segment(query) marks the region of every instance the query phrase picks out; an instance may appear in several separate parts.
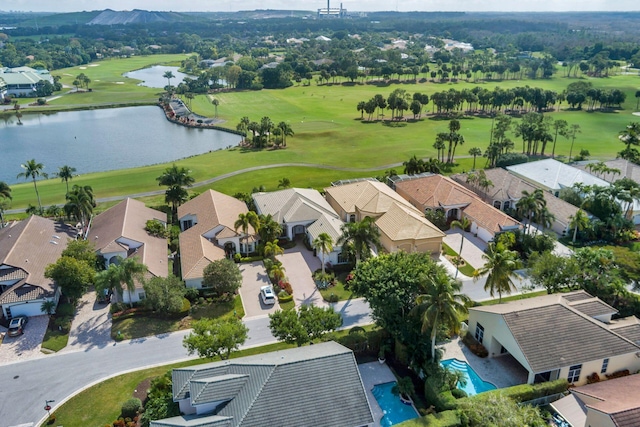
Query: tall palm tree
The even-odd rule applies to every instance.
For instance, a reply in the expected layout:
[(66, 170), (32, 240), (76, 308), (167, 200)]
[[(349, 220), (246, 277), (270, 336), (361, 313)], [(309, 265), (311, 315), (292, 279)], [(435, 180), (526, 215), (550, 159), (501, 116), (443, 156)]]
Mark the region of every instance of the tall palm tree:
[(66, 186), (66, 194), (70, 193), (69, 192), (69, 181), (75, 176), (76, 168), (67, 165), (63, 165), (65, 166), (59, 167), (59, 171), (54, 175), (62, 180), (62, 182), (65, 182)]
[(166, 71), (162, 76), (168, 80), (168, 86), (171, 86), (171, 79), (176, 77), (175, 76), (175, 75), (171, 72), (173, 71)]
[(237, 220), (235, 221), (234, 226), (236, 233), (239, 228), (241, 228), (245, 238), (246, 243), (245, 250), (247, 257), (249, 252), (249, 247), (248, 243), (249, 239), (248, 230), (249, 226), (253, 226), (254, 230), (258, 228), (259, 223), (259, 219), (256, 213), (252, 211), (245, 213), (240, 213)]
[(516, 288), (512, 278), (513, 272), (519, 268), (520, 264), (515, 251), (509, 250), (500, 244), (490, 243), (482, 257), (486, 261), (485, 265), (474, 273), (474, 280), (476, 280), (481, 276), (487, 274), (485, 286), (484, 287), (485, 291), (489, 291), (492, 298), (497, 291), (499, 298), (499, 303), (501, 303), (501, 298), (503, 293), (509, 293)]
[(282, 132), (283, 146), (286, 147), (287, 145), (286, 140), (287, 136), (293, 136), (294, 132), (289, 124), (283, 121), (280, 121), (277, 126), (281, 131)]
[(458, 278), (457, 277), (459, 270), (459, 265), (462, 260), (462, 253), (463, 245), (464, 241), (465, 231), (471, 227), (471, 223), (467, 217), (462, 217), (461, 220), (455, 220), (451, 222), (450, 227), (453, 229), (457, 228), (461, 229), (461, 241), (458, 259), (458, 261), (456, 264), (456, 272), (454, 278)]
[(97, 206), (94, 198), (93, 191), (91, 186), (82, 186), (74, 185), (66, 197), (67, 201), (63, 208), (68, 218), (72, 218), (80, 222), (83, 229), (88, 223), (89, 219), (93, 213), (93, 209)]
[(251, 123), (249, 118), (247, 116), (243, 116), (240, 121), (236, 127), (236, 130), (242, 132), (243, 141), (241, 142), (245, 142), (246, 138), (246, 134), (249, 130), (248, 126)]
[(474, 147), (469, 149), (469, 155), (473, 156), (473, 165), (472, 170), (475, 170), (476, 168), (476, 157), (482, 155), (482, 151), (481, 149), (477, 147)]
[(313, 246), (316, 251), (320, 251), (322, 254), (322, 273), (325, 274), (325, 255), (333, 251), (333, 240), (331, 236), (326, 233), (320, 233), (313, 242)]
[(571, 221), (569, 226), (574, 229), (573, 237), (572, 241), (575, 245), (575, 243), (577, 236), (577, 232), (584, 229), (588, 227), (589, 223), (589, 219), (585, 211), (579, 209), (576, 214), (570, 217)]
[(356, 264), (358, 264), (363, 257), (366, 257), (372, 246), (378, 247), (380, 244), (380, 233), (374, 221), (371, 217), (365, 217), (362, 221), (350, 223), (345, 223), (341, 228), (342, 236), (337, 240), (336, 245), (341, 246), (348, 244), (352, 244), (355, 252)]
[(619, 138), (626, 146), (626, 151), (630, 151), (631, 145), (640, 145), (640, 122), (633, 122), (627, 125), (625, 129), (619, 133)]
[(0, 181), (0, 228), (4, 228), (4, 215), (3, 217), (4, 212), (6, 199), (12, 200), (11, 189), (9, 185), (2, 181)]
[(536, 222), (541, 226), (543, 231), (546, 229), (551, 228), (556, 218), (545, 205), (538, 213), (536, 217)]
[(135, 290), (136, 285), (136, 281), (140, 281), (144, 280), (144, 275), (147, 271), (147, 267), (139, 261), (137, 257), (130, 257), (121, 261), (118, 267), (120, 284), (126, 286), (128, 292), (130, 305), (132, 307), (133, 305), (131, 297), (131, 293)]
[(276, 239), (272, 241), (267, 241), (264, 246), (263, 253), (264, 256), (269, 258), (275, 261), (275, 257), (284, 253), (284, 251), (278, 244), (278, 240)]
[(431, 347), (431, 352), (432, 360), (435, 360), (435, 343), (439, 325), (443, 324), (454, 333), (458, 333), (460, 329), (460, 315), (467, 313), (467, 309), (466, 305), (470, 299), (465, 295), (460, 293), (462, 286), (461, 282), (451, 278), (441, 266), (438, 266), (436, 273), (426, 278), (426, 293), (418, 296), (416, 300), (417, 305), (415, 309), (422, 313), (422, 331), (423, 333), (430, 329)]
[(196, 181), (191, 175), (191, 171), (184, 167), (178, 167), (175, 163), (170, 167), (166, 168), (164, 172), (158, 177), (156, 178), (159, 186), (167, 186), (168, 188), (165, 194), (165, 202), (172, 205), (172, 211), (173, 221), (177, 221), (177, 208), (183, 203), (188, 200), (188, 191), (183, 187), (189, 187)]
[(217, 98), (213, 98), (212, 103), (214, 105), (215, 109), (215, 118), (219, 117), (218, 116), (218, 112), (219, 100)]
[(42, 212), (42, 207), (40, 198), (39, 193), (37, 188), (36, 179), (41, 176), (48, 179), (48, 175), (43, 171), (44, 167), (43, 163), (39, 163), (34, 159), (32, 159), (21, 165), (25, 172), (18, 173), (17, 178), (25, 178), (25, 180), (31, 178), (33, 182), (37, 198), (39, 208), (39, 212)]
[(123, 291), (120, 280), (120, 269), (118, 264), (110, 264), (108, 268), (104, 270), (97, 273), (95, 277), (95, 287), (96, 293), (100, 294), (106, 290), (110, 290), (114, 293), (118, 293), (119, 296), (122, 297)]
[(516, 204), (516, 208), (519, 214), (527, 218), (528, 222), (526, 233), (529, 232), (533, 218), (537, 216), (546, 205), (546, 200), (544, 199), (544, 195), (540, 189), (536, 189), (532, 194), (525, 190), (522, 192), (522, 196)]
[(285, 277), (285, 269), (283, 265), (279, 263), (275, 263), (270, 267), (269, 272), (269, 274), (272, 279), (277, 283), (284, 279)]
[(268, 242), (276, 240), (282, 233), (282, 227), (278, 222), (274, 220), (270, 213), (269, 215), (260, 215), (259, 218), (258, 233), (262, 242)]

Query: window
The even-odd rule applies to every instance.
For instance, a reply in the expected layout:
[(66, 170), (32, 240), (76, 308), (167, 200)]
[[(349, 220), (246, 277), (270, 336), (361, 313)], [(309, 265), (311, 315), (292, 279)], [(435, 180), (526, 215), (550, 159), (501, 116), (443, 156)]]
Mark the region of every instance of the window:
[(191, 220), (186, 220), (182, 222), (183, 226), (183, 231), (185, 231), (193, 226), (193, 221)]
[(601, 373), (606, 373), (606, 372), (608, 368), (609, 358), (605, 358), (607, 359), (604, 359), (602, 364)]
[(495, 201), (494, 200), (493, 207), (497, 209), (501, 209), (501, 202), (499, 201)]
[(146, 294), (143, 292), (139, 293), (138, 292), (138, 296), (139, 300), (144, 300), (146, 298)]
[(506, 210), (510, 209), (511, 205), (511, 202), (509, 201), (505, 201), (504, 204), (503, 209)]
[(570, 383), (574, 383), (579, 381), (582, 366), (581, 364), (579, 365), (574, 365), (569, 368), (568, 381)]
[(356, 222), (356, 215), (354, 214), (350, 214), (349, 217), (349, 221), (347, 222), (354, 223)]
[(475, 335), (475, 339), (481, 344), (483, 343), (484, 332), (484, 328), (479, 322), (476, 327)]

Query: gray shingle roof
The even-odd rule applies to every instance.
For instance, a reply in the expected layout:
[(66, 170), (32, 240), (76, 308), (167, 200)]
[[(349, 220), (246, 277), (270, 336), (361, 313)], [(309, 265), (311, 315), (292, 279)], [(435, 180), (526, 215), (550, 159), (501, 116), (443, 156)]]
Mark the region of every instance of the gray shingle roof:
[(637, 408), (610, 415), (617, 427), (638, 427), (640, 424), (640, 408)]
[(151, 422), (150, 427), (225, 427), (232, 427), (232, 418), (213, 415), (204, 417), (193, 415), (184, 415)]
[(613, 329), (616, 333), (633, 342), (640, 345), (640, 324), (633, 324), (631, 325), (625, 326)]
[[(201, 417), (202, 421), (220, 422), (225, 417), (232, 418), (231, 427), (263, 426), (293, 427), (308, 426), (339, 427), (359, 426), (371, 423), (373, 419), (353, 353), (348, 349), (334, 342), (320, 344), (186, 368), (173, 370), (173, 383), (174, 401), (188, 397), (200, 403), (231, 400), (214, 414)], [(185, 424), (184, 417), (176, 417), (174, 424), (170, 418), (152, 423), (152, 426), (201, 426), (201, 424)], [(226, 424), (202, 424), (202, 426), (217, 426)]]
[(568, 294), (562, 295), (562, 298), (568, 301), (569, 302), (574, 302), (582, 300), (592, 299), (594, 297), (585, 291), (581, 290), (580, 291), (576, 291)]
[(544, 372), (563, 367), (625, 354), (637, 352), (640, 348), (609, 330), (604, 325), (579, 314), (570, 308), (561, 304), (551, 305), (503, 314), (503, 318), (527, 360), (533, 372)]
[(617, 310), (602, 301), (597, 299), (591, 301), (579, 302), (571, 304), (572, 307), (589, 316), (592, 317), (609, 314), (614, 314), (618, 312)]

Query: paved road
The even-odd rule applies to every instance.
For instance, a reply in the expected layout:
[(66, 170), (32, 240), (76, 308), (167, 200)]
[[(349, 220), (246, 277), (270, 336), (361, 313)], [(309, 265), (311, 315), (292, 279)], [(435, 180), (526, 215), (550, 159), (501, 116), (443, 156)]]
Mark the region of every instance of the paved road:
[[(122, 342), (105, 347), (61, 353), (35, 360), (0, 365), (0, 427), (16, 426), (22, 424), (37, 423), (43, 419), (46, 414), (43, 410), (45, 400), (55, 400), (54, 408), (61, 404), (73, 394), (88, 386), (120, 373), (155, 365), (161, 365), (196, 357), (188, 355), (182, 344), (182, 339), (190, 331), (180, 331), (174, 333)], [(371, 323), (368, 306), (362, 299), (334, 304), (337, 311), (343, 315), (344, 328)], [(268, 328), (268, 316), (246, 320), (245, 324), (249, 327), (249, 338), (243, 348), (267, 344), (275, 341)]]

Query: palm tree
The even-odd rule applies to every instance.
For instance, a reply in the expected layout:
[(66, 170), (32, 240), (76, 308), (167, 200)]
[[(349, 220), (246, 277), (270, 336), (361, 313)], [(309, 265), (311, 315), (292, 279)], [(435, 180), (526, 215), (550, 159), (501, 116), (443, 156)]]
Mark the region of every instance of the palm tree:
[(577, 232), (584, 229), (588, 227), (589, 223), (589, 219), (585, 211), (579, 209), (576, 214), (570, 217), (571, 221), (569, 226), (574, 229), (573, 237), (572, 241), (575, 245), (575, 243), (577, 236)]
[(267, 215), (260, 215), (259, 220), (258, 233), (262, 242), (268, 242), (276, 240), (282, 233), (282, 227), (278, 222), (274, 220), (270, 213)]
[(172, 78), (175, 78), (175, 75), (171, 72), (173, 71), (166, 71), (162, 76), (168, 80), (168, 86), (171, 86), (171, 84), (170, 82)]
[(42, 313), (46, 313), (49, 317), (50, 316), (54, 313), (56, 306), (56, 302), (52, 300), (46, 300), (42, 302), (40, 309)]
[(241, 142), (245, 142), (246, 139), (246, 135), (249, 130), (248, 126), (251, 123), (249, 118), (247, 116), (243, 116), (240, 121), (236, 127), (236, 130), (242, 132), (243, 141)]
[(316, 251), (320, 251), (322, 254), (322, 272), (324, 276), (325, 270), (325, 255), (333, 251), (333, 240), (331, 236), (326, 233), (320, 233), (313, 242), (313, 246)]
[(486, 251), (482, 258), (486, 260), (485, 265), (474, 273), (474, 280), (476, 280), (481, 276), (487, 274), (484, 290), (489, 292), (492, 298), (497, 291), (499, 295), (499, 303), (501, 303), (502, 293), (509, 293), (516, 288), (512, 278), (513, 272), (519, 268), (520, 264), (515, 251), (509, 250), (500, 244), (496, 244), (492, 242), (488, 246)]
[(275, 283), (278, 283), (285, 278), (285, 269), (283, 265), (279, 263), (275, 263), (270, 267), (269, 272), (270, 277), (274, 280)]
[(293, 136), (294, 132), (289, 124), (283, 121), (280, 121), (277, 126), (281, 131), (281, 133), (283, 141), (283, 146), (286, 147), (286, 137), (289, 136)]
[(11, 189), (9, 185), (2, 181), (0, 181), (0, 228), (4, 228), (4, 217), (3, 215), (5, 207), (6, 199), (12, 200)]
[(168, 188), (165, 193), (165, 203), (171, 205), (172, 209), (172, 218), (173, 222), (177, 222), (177, 211), (178, 207), (184, 203), (189, 200), (189, 196), (188, 192), (185, 188), (176, 185)]
[(278, 184), (278, 188), (282, 188), (285, 189), (291, 187), (291, 183), (289, 179), (285, 177), (285, 178), (280, 179)]
[(269, 258), (275, 261), (275, 257), (278, 255), (284, 254), (284, 250), (278, 245), (278, 240), (276, 239), (272, 241), (267, 241), (264, 246), (263, 253), (264, 256)]
[(133, 306), (131, 296), (131, 292), (135, 291), (136, 281), (140, 281), (144, 280), (144, 275), (147, 271), (147, 267), (143, 263), (139, 262), (137, 257), (130, 257), (121, 261), (117, 268), (119, 271), (119, 278), (121, 285), (126, 286), (128, 292), (130, 305), (131, 307)]
[(619, 133), (619, 139), (627, 146), (625, 151), (629, 152), (631, 148), (631, 145), (640, 145), (640, 122), (633, 122), (627, 125), (625, 129)]
[(472, 155), (473, 157), (473, 165), (472, 170), (475, 170), (476, 168), (476, 157), (482, 155), (482, 153), (481, 149), (477, 147), (474, 147), (469, 149), (469, 155)]
[(66, 194), (70, 193), (69, 192), (69, 181), (75, 176), (76, 168), (71, 167), (67, 165), (63, 165), (65, 166), (59, 167), (59, 171), (54, 175), (59, 178), (64, 182), (66, 183)]
[(42, 207), (38, 190), (37, 188), (36, 179), (41, 176), (48, 179), (48, 174), (44, 172), (43, 173), (44, 165), (35, 161), (35, 159), (32, 159), (21, 165), (25, 172), (18, 173), (17, 178), (25, 178), (25, 180), (31, 178), (33, 182), (38, 202), (39, 212), (42, 212)]
[(188, 199), (188, 193), (184, 187), (189, 187), (196, 181), (191, 175), (191, 171), (183, 167), (178, 167), (175, 163), (170, 167), (165, 169), (165, 171), (160, 176), (156, 178), (159, 186), (167, 186), (168, 188), (165, 194), (165, 202), (172, 205), (173, 220), (175, 221), (177, 216), (177, 208)]
[(526, 233), (528, 234), (531, 227), (531, 223), (534, 217), (538, 216), (542, 209), (547, 206), (542, 190), (536, 189), (532, 194), (525, 190), (522, 192), (522, 196), (516, 204), (516, 208), (519, 214), (527, 218), (528, 222)]
[(64, 205), (64, 210), (68, 218), (72, 218), (80, 222), (83, 229), (88, 223), (89, 219), (93, 213), (93, 209), (97, 206), (94, 198), (93, 191), (91, 186), (82, 186), (74, 185), (71, 191), (67, 194), (66, 198), (68, 202)]
[(217, 98), (213, 98), (212, 103), (214, 105), (215, 109), (215, 118), (219, 117), (218, 116), (218, 110), (219, 100)]
[(355, 252), (356, 264), (358, 264), (362, 257), (366, 257), (372, 246), (380, 246), (380, 233), (374, 221), (371, 217), (365, 217), (362, 221), (350, 223), (345, 223), (341, 228), (342, 236), (337, 240), (336, 245), (341, 246), (348, 244), (353, 245)]
[(95, 289), (97, 294), (103, 293), (105, 290), (109, 290), (115, 293), (117, 292), (120, 297), (122, 297), (123, 291), (120, 280), (120, 270), (119, 266), (116, 262), (115, 264), (110, 264), (108, 268), (96, 274), (95, 279)]
[(462, 252), (464, 240), (464, 234), (467, 229), (471, 227), (471, 223), (467, 217), (462, 217), (461, 220), (455, 220), (451, 222), (450, 227), (453, 229), (458, 228), (462, 230), (461, 237), (461, 243), (459, 252), (458, 261), (456, 264), (456, 272), (454, 278), (457, 278), (458, 273), (460, 264), (462, 260)]
[(240, 213), (237, 220), (235, 221), (234, 226), (236, 232), (240, 227), (245, 237), (246, 243), (245, 251), (247, 256), (249, 252), (249, 247), (248, 243), (249, 239), (248, 230), (249, 226), (253, 226), (254, 230), (258, 228), (259, 219), (256, 213), (252, 211), (245, 213)]
[(435, 273), (427, 278), (426, 288), (427, 290), (425, 294), (419, 295), (416, 299), (416, 310), (422, 313), (422, 332), (424, 333), (430, 329), (431, 347), (431, 352), (432, 360), (435, 360), (435, 350), (436, 338), (439, 325), (442, 324), (454, 333), (458, 333), (460, 329), (460, 315), (467, 313), (467, 308), (465, 304), (469, 301), (468, 297), (460, 292), (462, 288), (461, 282), (451, 278), (441, 266), (437, 266)]

